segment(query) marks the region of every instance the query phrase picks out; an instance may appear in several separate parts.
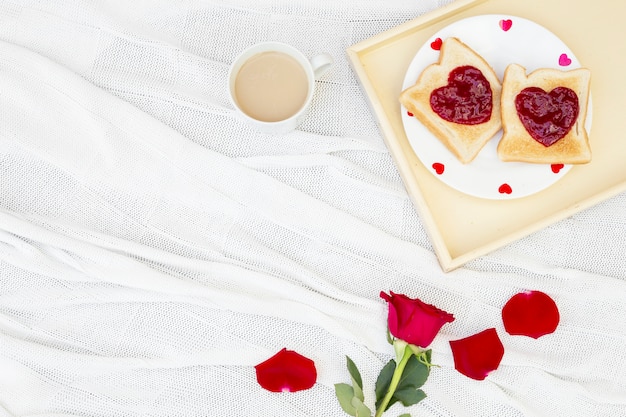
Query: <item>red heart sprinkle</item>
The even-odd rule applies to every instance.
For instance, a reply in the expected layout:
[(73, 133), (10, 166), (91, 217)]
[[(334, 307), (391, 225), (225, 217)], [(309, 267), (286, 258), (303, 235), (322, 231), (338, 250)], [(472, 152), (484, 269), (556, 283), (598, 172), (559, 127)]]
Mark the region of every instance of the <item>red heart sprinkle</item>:
[(550, 146), (566, 136), (578, 118), (579, 110), (579, 103), (577, 94), (570, 88), (559, 86), (548, 93), (539, 87), (526, 87), (515, 97), (515, 105), (520, 120), (531, 137), (546, 147)]
[(572, 62), (570, 58), (569, 58), (567, 54), (564, 53), (560, 55), (559, 60), (559, 65), (562, 66), (569, 66), (571, 63)]
[(505, 183), (501, 185), (498, 190), (501, 194), (510, 194), (512, 193), (512, 189), (510, 185)]
[(440, 38), (436, 38), (430, 45), (433, 50), (440, 50), (442, 45), (442, 39)]
[(504, 19), (499, 21), (499, 25), (502, 30), (506, 32), (507, 31), (512, 27), (512, 20), (508, 19)]
[(552, 164), (551, 167), (552, 172), (555, 173), (555, 174), (560, 172), (560, 170), (564, 168), (564, 164)]
[(415, 115), (409, 111), (407, 111), (407, 115), (410, 117), (412, 117)]
[(436, 162), (437, 163), (433, 163), (432, 167), (435, 171), (436, 173), (440, 175), (444, 172), (445, 168), (444, 164)]

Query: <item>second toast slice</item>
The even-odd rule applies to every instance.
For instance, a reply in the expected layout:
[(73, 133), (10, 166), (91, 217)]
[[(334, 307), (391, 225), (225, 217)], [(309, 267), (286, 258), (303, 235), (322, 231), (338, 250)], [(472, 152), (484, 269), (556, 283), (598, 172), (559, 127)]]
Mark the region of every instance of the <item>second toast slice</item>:
[(505, 70), (502, 93), (502, 113), (503, 135), (497, 147), (498, 158), (505, 161), (552, 164), (558, 163), (569, 164), (588, 163), (591, 159), (591, 151), (585, 126), (589, 94), (590, 70), (583, 68), (566, 71), (547, 68), (538, 69), (527, 75), (524, 67), (511, 63)]

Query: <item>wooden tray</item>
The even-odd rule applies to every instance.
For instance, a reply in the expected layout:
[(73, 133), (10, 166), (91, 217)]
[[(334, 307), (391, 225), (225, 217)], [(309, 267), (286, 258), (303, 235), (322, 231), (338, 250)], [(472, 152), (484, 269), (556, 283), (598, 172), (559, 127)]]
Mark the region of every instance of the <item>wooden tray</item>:
[[(622, 130), (623, 111), (626, 107), (626, 84), (623, 73), (626, 63), (626, 27), (620, 21), (626, 14), (626, 2), (610, 0), (570, 0), (565, 8), (559, 0), (458, 0), (451, 4), (352, 46), (347, 51), (352, 66), (367, 96), (388, 148), (398, 168), (406, 188), (426, 228), (443, 271), (448, 271), (626, 190), (626, 138)], [(589, 164), (575, 166), (557, 183), (540, 192), (524, 198), (507, 200), (492, 200), (473, 197), (452, 189), (431, 174), (415, 155), (404, 132), (398, 99), (407, 68), (420, 47), (442, 28), (460, 19), (487, 14), (499, 14), (522, 17), (534, 21), (552, 32), (571, 48), (583, 66), (589, 68), (592, 74), (591, 89), (593, 97), (593, 122), (590, 134), (593, 159)]]

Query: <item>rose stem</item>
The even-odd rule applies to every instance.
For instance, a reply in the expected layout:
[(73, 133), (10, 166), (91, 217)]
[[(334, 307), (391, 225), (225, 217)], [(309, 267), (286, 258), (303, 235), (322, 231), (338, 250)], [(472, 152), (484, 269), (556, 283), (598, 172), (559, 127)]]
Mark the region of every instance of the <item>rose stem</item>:
[(375, 417), (381, 417), (394, 394), (396, 390), (400, 380), (405, 367), (408, 361), (413, 353), (411, 349), (406, 345), (403, 356), (395, 369), (391, 379), (389, 389), (375, 415)]

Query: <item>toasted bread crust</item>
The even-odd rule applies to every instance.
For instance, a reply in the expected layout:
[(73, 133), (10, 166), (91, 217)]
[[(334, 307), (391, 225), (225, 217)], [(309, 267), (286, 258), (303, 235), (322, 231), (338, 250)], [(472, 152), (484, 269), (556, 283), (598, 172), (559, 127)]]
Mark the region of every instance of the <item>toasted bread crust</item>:
[[(469, 47), (456, 38), (452, 37), (445, 40), (442, 45), (438, 63), (432, 64), (425, 68), (418, 78), (415, 84), (402, 92), (399, 99), (403, 106), (410, 112), (457, 157), (459, 161), (465, 164), (471, 162), (485, 145), (501, 129), (500, 112), (500, 104), (501, 84), (494, 71), (484, 59)], [(446, 121), (433, 111), (430, 104), (430, 96), (433, 90), (448, 84), (449, 73), (456, 68), (469, 65), (479, 69), (490, 84), (492, 92), (492, 113), (489, 121), (480, 124), (468, 125)]]
[[(505, 162), (511, 161), (533, 163), (554, 164), (558, 163), (569, 164), (582, 164), (591, 161), (591, 151), (585, 124), (587, 114), (590, 80), (590, 70), (583, 68), (567, 71), (544, 68), (535, 70), (527, 76), (525, 68), (517, 64), (510, 64), (506, 69), (504, 74), (501, 102), (503, 136), (498, 144), (497, 151), (498, 157)], [(577, 94), (579, 103), (579, 114), (570, 131), (562, 138), (550, 146), (546, 147), (531, 137), (520, 120), (515, 105), (515, 99), (522, 89), (533, 86), (548, 92), (559, 86), (570, 88)]]

